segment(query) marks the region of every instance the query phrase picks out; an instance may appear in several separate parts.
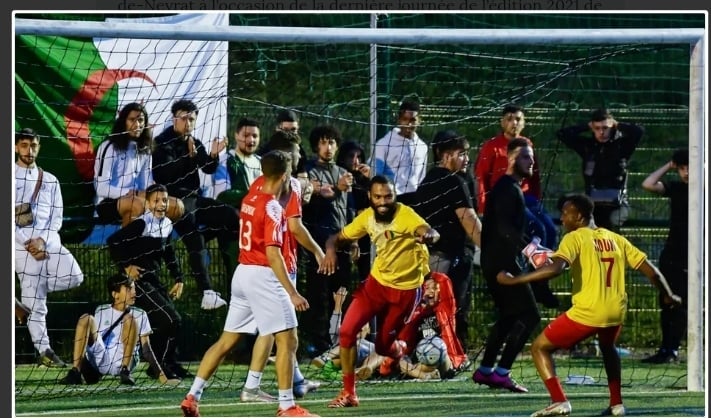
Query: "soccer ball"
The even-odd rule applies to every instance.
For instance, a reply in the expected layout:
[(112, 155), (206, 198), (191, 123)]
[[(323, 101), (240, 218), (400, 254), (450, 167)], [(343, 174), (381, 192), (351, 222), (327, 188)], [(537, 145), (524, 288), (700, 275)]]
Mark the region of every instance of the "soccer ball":
[(425, 365), (432, 366), (438, 366), (444, 359), (447, 354), (447, 347), (443, 340), (437, 336), (432, 336), (421, 339), (418, 343), (415, 350), (416, 356), (419, 362)]

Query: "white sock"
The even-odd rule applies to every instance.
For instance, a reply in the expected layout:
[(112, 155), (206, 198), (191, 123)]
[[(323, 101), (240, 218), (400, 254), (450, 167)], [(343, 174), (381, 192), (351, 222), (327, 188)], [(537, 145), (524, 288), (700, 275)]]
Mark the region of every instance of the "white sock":
[(295, 404), (293, 396), (293, 389), (285, 389), (287, 390), (278, 389), (279, 407), (282, 409), (288, 409), (294, 406)]
[(206, 380), (202, 378), (196, 376), (190, 389), (189, 394), (193, 395), (198, 402), (201, 398), (206, 382)]
[(259, 372), (251, 370), (249, 370), (246, 381), (244, 387), (246, 389), (256, 389), (260, 387), (263, 372)]

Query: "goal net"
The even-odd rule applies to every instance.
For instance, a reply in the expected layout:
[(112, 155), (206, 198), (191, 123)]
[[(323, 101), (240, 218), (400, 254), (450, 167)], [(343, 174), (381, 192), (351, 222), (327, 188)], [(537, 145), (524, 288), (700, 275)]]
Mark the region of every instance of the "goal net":
[[(77, 289), (49, 294), (47, 324), (54, 351), (67, 362), (71, 359), (76, 319), (106, 300), (105, 278), (114, 272), (104, 240), (117, 226), (97, 226), (94, 217), (93, 164), (97, 147), (111, 131), (118, 109), (134, 100), (146, 106), (155, 135), (171, 122), (170, 106), (175, 99), (190, 98), (200, 107), (195, 134), (209, 148), (214, 138), (229, 136), (228, 150), (234, 147), (234, 129), (239, 118), (250, 117), (260, 121), (262, 144), (272, 135), (279, 110), (292, 109), (299, 117), (303, 145), (309, 155), (308, 134), (316, 125), (329, 124), (338, 127), (345, 139), (360, 143), (369, 156), (374, 142), (394, 126), (398, 106), (405, 97), (420, 102), (422, 121), (417, 134), (429, 144), (437, 131), (453, 128), (467, 137), (472, 147), (472, 164), (482, 143), (499, 132), (502, 106), (514, 102), (525, 108), (526, 126), (523, 134), (533, 140), (542, 180), (544, 206), (554, 219), (558, 216), (556, 201), (566, 193), (583, 190), (580, 158), (557, 141), (557, 129), (586, 121), (593, 110), (606, 106), (618, 120), (643, 125), (646, 134), (629, 162), (630, 219), (621, 232), (656, 263), (668, 230), (669, 204), (641, 190), (642, 179), (670, 158), (675, 149), (689, 147), (691, 115), (690, 79), (693, 39), (699, 32), (669, 41), (671, 35), (703, 27), (703, 15), (537, 15), (535, 23), (522, 15), (222, 15), (218, 14), (165, 16), (159, 24), (143, 25), (132, 15), (115, 20), (90, 14), (67, 16), (47, 15), (17, 16), (14, 44), (14, 130), (31, 127), (43, 138), (37, 164), (58, 177), (64, 199), (62, 237), (84, 272), (85, 282)], [(639, 360), (655, 351), (661, 340), (656, 290), (639, 273), (627, 271), (629, 309), (619, 343), (623, 360), (623, 385), (650, 388), (687, 387), (687, 364), (642, 365)], [(220, 334), (226, 310), (201, 311), (199, 292), (191, 276), (182, 242), (175, 242), (186, 278), (184, 296), (174, 303), (183, 317), (179, 341), (180, 360), (194, 372), (201, 356)], [(37, 354), (25, 326), (15, 326), (15, 393), (17, 398), (53, 397), (116, 389), (118, 382), (111, 380), (77, 390), (57, 383), (67, 370), (35, 366)], [(489, 328), (496, 315), (484, 281), (477, 269), (473, 280), (469, 353), (475, 367)], [(563, 381), (568, 376), (587, 376), (597, 384), (606, 384), (605, 371), (592, 339), (571, 352), (559, 352), (558, 374)], [(215, 289), (228, 296), (231, 273), (225, 272), (214, 245), (210, 244), (209, 263)], [(243, 384), (246, 369), (225, 364), (210, 386), (233, 389)], [(538, 382), (526, 349), (513, 367), (519, 382)], [(550, 284), (564, 309), (570, 306), (570, 286), (567, 274)], [(224, 171), (202, 177), (203, 192), (214, 197), (224, 186)], [(568, 29), (555, 38), (525, 39), (513, 29), (536, 25), (538, 35)], [(607, 28), (638, 28), (638, 39), (613, 31), (605, 38), (596, 36)], [(227, 361), (242, 365), (249, 356), (248, 347), (240, 347)], [(321, 380), (320, 370), (305, 360), (301, 367), (306, 377)], [(463, 28), (487, 32), (491, 42), (470, 40)], [(140, 385), (160, 386), (146, 377), (141, 366), (135, 373)], [(559, 314), (559, 310), (542, 308), (542, 326)], [(366, 31), (374, 27), (384, 29), (381, 34)], [(329, 39), (336, 27), (342, 36)], [(169, 33), (172, 25), (187, 25)], [(171, 283), (166, 271), (160, 277)], [(320, 28), (301, 32), (295, 28)], [(687, 357), (685, 341), (681, 357)]]

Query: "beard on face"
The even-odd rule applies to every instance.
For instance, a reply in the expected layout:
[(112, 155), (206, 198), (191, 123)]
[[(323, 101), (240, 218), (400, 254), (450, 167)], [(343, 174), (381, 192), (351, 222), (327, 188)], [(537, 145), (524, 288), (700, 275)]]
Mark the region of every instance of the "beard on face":
[[(376, 206), (371, 201), (371, 208), (373, 209), (376, 222), (383, 223), (391, 223), (395, 215), (396, 203), (394, 202), (391, 204), (387, 204)], [(379, 207), (383, 207), (388, 208), (386, 212), (381, 214), (378, 210)]]

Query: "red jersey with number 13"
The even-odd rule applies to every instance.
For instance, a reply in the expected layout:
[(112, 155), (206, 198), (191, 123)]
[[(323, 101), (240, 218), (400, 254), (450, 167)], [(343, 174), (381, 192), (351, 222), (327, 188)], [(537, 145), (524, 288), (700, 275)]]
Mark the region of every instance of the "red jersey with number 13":
[(273, 195), (267, 194), (260, 191), (255, 191), (247, 194), (242, 202), (240, 213), (239, 258), (239, 264), (269, 266), (266, 255), (266, 247), (271, 246), (277, 246), (281, 248), (283, 244), (284, 230), (286, 221), (282, 207)]
[[(282, 254), (286, 264), (288, 274), (296, 274), (297, 270), (297, 254), (298, 244), (295, 237), (288, 229), (288, 219), (294, 217), (302, 217), (301, 188), (299, 181), (291, 176), (290, 181), (291, 192), (289, 193), (288, 200), (283, 208), (285, 217), (287, 221), (284, 226), (284, 238), (282, 248)], [(250, 187), (249, 192), (261, 190), (265, 180), (264, 176), (260, 176), (254, 181)]]

